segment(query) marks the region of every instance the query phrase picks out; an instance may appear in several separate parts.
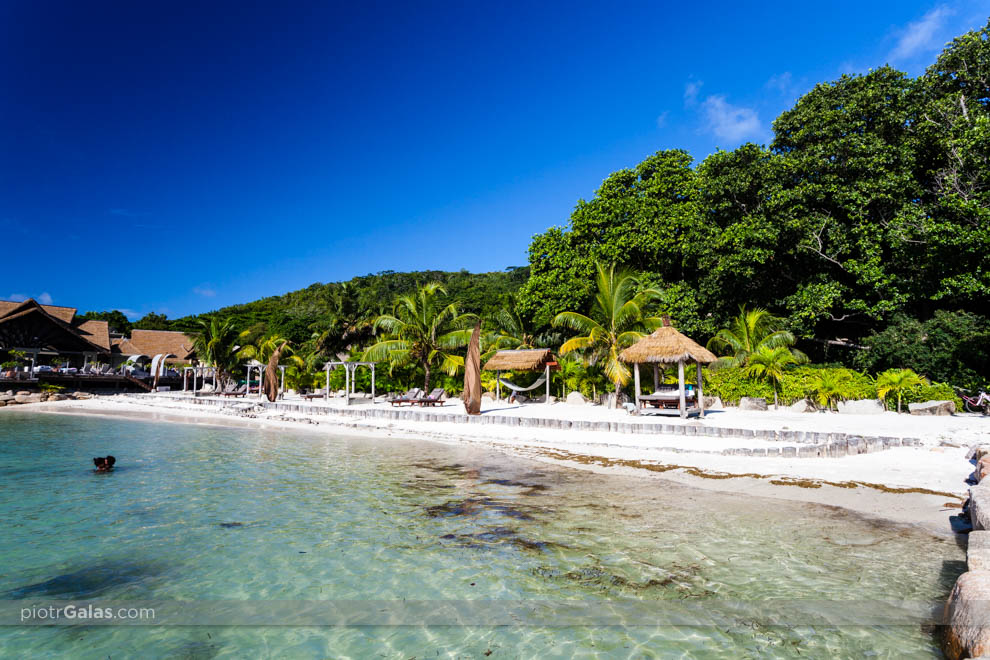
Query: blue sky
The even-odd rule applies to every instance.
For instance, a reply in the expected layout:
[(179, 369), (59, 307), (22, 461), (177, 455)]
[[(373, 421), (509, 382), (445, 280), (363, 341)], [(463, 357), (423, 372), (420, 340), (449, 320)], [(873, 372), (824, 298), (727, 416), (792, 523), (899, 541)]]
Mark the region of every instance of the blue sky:
[(589, 198), (605, 176), (661, 148), (686, 148), (698, 161), (718, 148), (730, 149), (747, 140), (768, 142), (773, 118), (816, 83), (888, 63), (917, 76), (951, 37), (986, 24), (990, 0), (936, 3), (861, 1), (812, 3), (585, 3), (276, 3), (10, 2), (0, 7), (0, 230), (4, 238), (0, 298), (30, 297), (87, 310), (121, 309), (133, 317), (155, 310), (175, 317), (380, 270), (461, 269), (484, 271), (525, 264), (530, 236), (565, 221), (578, 198)]

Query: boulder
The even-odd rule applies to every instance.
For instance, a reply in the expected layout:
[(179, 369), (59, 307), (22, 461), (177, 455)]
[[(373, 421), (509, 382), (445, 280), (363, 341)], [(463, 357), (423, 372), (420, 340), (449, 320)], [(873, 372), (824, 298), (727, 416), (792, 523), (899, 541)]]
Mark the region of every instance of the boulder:
[(706, 410), (716, 410), (725, 409), (722, 400), (717, 396), (704, 396), (704, 406)]
[(909, 404), (908, 408), (911, 415), (923, 415), (946, 416), (956, 413), (954, 401), (927, 401), (922, 403), (913, 403)]
[(42, 395), (39, 393), (35, 393), (33, 394), (19, 394), (15, 396), (15, 403), (21, 404), (38, 403), (42, 401)]
[(63, 401), (69, 398), (65, 393), (53, 393), (49, 398), (49, 400), (54, 401)]
[(566, 397), (566, 403), (573, 405), (584, 405), (588, 403), (587, 399), (581, 392), (577, 391), (573, 391), (568, 393)]
[(969, 571), (983, 571), (990, 570), (990, 531), (983, 530), (979, 531), (973, 530), (967, 536), (968, 541), (967, 554), (967, 563)]
[(969, 512), (972, 523), (975, 530), (990, 530), (990, 484), (985, 485), (978, 485), (969, 489), (970, 498), (969, 501)]
[(15, 400), (15, 396), (12, 394), (2, 394), (4, 395), (0, 395), (0, 401), (6, 402)]
[(945, 636), (945, 655), (952, 660), (983, 657), (990, 653), (990, 575), (990, 571), (977, 570), (965, 573), (959, 577), (945, 606), (944, 622), (947, 626)]
[(3, 407), (7, 405), (7, 404), (6, 400), (0, 400), (0, 407)]
[(739, 404), (739, 410), (764, 411), (768, 410), (767, 400), (763, 398), (747, 397), (741, 397)]
[(802, 399), (788, 406), (788, 408), (791, 412), (804, 413), (818, 412), (818, 409), (815, 403), (807, 399)]
[(16, 396), (26, 396), (31, 394), (31, 392), (29, 391), (17, 391), (15, 395)]
[(974, 472), (978, 483), (982, 482), (987, 475), (990, 474), (990, 455), (986, 455), (977, 460), (976, 468)]
[(481, 398), (484, 400), (495, 401), (495, 394), (491, 392), (482, 392)]
[(883, 404), (878, 399), (866, 399), (862, 400), (858, 400), (840, 401), (837, 405), (837, 411), (841, 414), (881, 414), (885, 412)]

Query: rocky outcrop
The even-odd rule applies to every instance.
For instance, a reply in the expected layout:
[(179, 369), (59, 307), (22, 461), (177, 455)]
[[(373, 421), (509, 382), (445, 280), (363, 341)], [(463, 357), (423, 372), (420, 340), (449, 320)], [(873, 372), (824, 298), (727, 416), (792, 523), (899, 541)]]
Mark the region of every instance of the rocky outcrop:
[(837, 404), (837, 411), (841, 414), (883, 414), (885, 410), (881, 402), (875, 399), (866, 399), (862, 400), (856, 400), (842, 401)]
[(706, 410), (718, 410), (725, 409), (722, 400), (717, 396), (704, 396), (704, 406)]
[(954, 414), (956, 411), (954, 401), (927, 401), (920, 403), (911, 403), (908, 407), (911, 415), (923, 415), (946, 416)]
[(788, 410), (792, 412), (803, 413), (808, 413), (817, 412), (818, 409), (815, 403), (807, 399), (802, 399), (788, 406)]
[(768, 410), (767, 400), (763, 398), (745, 397), (741, 397), (739, 404), (739, 410), (760, 411), (764, 411)]
[(969, 512), (972, 523), (975, 530), (990, 530), (990, 482), (986, 483), (988, 484), (975, 486), (969, 489), (970, 498), (969, 503)]
[(576, 405), (586, 405), (588, 402), (587, 398), (579, 391), (573, 391), (568, 393), (565, 400), (567, 404)]
[(961, 576), (956, 583), (946, 604), (944, 621), (947, 626), (945, 642), (946, 656), (953, 660), (984, 657), (990, 653), (990, 628), (987, 624), (990, 620), (990, 571), (979, 570), (975, 571), (971, 570)]
[(969, 571), (990, 571), (990, 531), (981, 530), (979, 531), (973, 531), (968, 535), (967, 564)]

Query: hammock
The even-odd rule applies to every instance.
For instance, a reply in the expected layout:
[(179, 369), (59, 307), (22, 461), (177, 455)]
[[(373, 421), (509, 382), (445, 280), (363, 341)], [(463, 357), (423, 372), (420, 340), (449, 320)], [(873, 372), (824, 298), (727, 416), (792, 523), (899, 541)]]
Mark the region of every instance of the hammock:
[(499, 379), (498, 382), (504, 386), (516, 392), (524, 392), (532, 390), (540, 386), (546, 382), (546, 376), (544, 375), (531, 385), (526, 387), (516, 385), (503, 379)]

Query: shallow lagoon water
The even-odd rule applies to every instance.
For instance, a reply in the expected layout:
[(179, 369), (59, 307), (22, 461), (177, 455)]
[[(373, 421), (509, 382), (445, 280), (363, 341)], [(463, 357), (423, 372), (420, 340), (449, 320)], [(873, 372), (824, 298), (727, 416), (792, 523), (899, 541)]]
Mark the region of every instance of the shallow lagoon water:
[[(953, 541), (916, 529), (865, 519), (834, 508), (702, 491), (658, 480), (598, 475), (509, 457), (494, 451), (406, 439), (354, 439), (327, 432), (297, 433), (5, 411), (0, 417), (0, 567), (0, 599), (213, 600), (603, 601), (618, 599), (677, 601), (788, 599), (937, 601), (946, 597), (965, 557)], [(594, 657), (940, 657), (936, 638), (922, 626), (767, 627), (740, 620), (736, 626), (590, 626), (162, 627), (11, 627), (0, 629), (1, 657), (399, 657)], [(115, 454), (119, 468), (107, 476), (91, 472), (92, 456)]]

